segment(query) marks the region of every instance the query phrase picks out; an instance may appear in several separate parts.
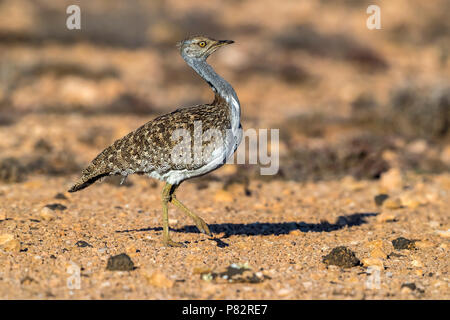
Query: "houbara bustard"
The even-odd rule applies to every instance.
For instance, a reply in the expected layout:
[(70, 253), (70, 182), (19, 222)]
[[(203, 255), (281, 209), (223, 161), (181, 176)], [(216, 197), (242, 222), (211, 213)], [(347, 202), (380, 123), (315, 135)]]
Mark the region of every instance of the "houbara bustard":
[[(193, 220), (200, 231), (212, 237), (212, 235), (205, 221), (181, 203), (175, 196), (175, 191), (184, 180), (203, 175), (222, 166), (226, 161), (236, 150), (242, 140), (242, 127), (240, 123), (240, 105), (239, 100), (232, 86), (220, 76), (213, 69), (206, 61), (209, 56), (219, 48), (234, 42), (230, 40), (216, 40), (201, 36), (196, 36), (178, 43), (181, 55), (188, 65), (192, 68), (208, 83), (215, 95), (213, 103), (182, 108), (156, 118), (118, 140), (101, 152), (82, 172), (81, 178), (68, 192), (75, 192), (87, 187), (100, 178), (111, 175), (118, 175), (127, 176), (134, 173), (143, 174), (166, 182), (162, 192), (163, 226), (163, 241), (166, 246), (184, 246), (184, 244), (175, 242), (169, 237), (168, 212), (168, 203), (172, 203), (180, 208)], [(187, 131), (192, 139), (187, 139), (188, 143), (182, 144), (176, 135)], [(199, 148), (194, 147), (200, 138), (201, 143)], [(206, 134), (208, 130), (212, 132), (209, 139)], [(201, 129), (200, 134), (196, 128), (200, 125)]]

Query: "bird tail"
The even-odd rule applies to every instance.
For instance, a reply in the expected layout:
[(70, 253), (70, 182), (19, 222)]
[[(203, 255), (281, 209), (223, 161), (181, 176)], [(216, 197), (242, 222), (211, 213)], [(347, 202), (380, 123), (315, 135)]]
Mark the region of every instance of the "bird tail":
[(83, 189), (89, 186), (98, 180), (106, 176), (110, 175), (110, 172), (96, 169), (94, 165), (90, 164), (92, 165), (88, 166), (85, 170), (83, 170), (81, 178), (67, 191), (70, 192), (75, 192)]

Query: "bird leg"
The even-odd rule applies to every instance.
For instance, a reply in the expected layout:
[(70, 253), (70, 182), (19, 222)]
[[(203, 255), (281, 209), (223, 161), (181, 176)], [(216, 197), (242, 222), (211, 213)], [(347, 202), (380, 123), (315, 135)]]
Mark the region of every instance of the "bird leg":
[(189, 209), (181, 202), (177, 199), (175, 195), (175, 191), (178, 186), (175, 186), (171, 198), (171, 202), (175, 205), (181, 209), (190, 217), (191, 217), (199, 230), (201, 232), (211, 237), (213, 236), (209, 229), (209, 228), (205, 221), (196, 214)]
[(169, 235), (168, 211), (168, 204), (172, 199), (172, 194), (174, 190), (173, 186), (170, 184), (166, 183), (164, 187), (163, 186), (162, 196), (163, 218), (163, 240), (164, 244), (168, 246), (179, 247), (185, 247), (185, 245), (181, 243), (176, 242), (171, 239)]

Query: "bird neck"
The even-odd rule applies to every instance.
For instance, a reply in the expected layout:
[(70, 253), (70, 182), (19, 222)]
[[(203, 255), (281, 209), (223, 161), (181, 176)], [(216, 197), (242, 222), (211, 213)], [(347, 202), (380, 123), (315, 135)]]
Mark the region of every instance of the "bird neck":
[(231, 109), (232, 113), (237, 114), (240, 118), (240, 104), (237, 96), (235, 91), (231, 85), (219, 75), (215, 71), (205, 60), (201, 60), (185, 59), (188, 65), (196, 71), (208, 84), (212, 89), (216, 95), (218, 95), (222, 98), (227, 102)]

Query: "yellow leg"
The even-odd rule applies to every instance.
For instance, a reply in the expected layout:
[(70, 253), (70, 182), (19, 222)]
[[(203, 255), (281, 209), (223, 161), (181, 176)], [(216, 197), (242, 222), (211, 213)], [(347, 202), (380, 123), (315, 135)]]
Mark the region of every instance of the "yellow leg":
[(192, 218), (197, 227), (202, 233), (206, 234), (211, 237), (212, 237), (212, 233), (210, 231), (208, 226), (202, 218), (201, 218), (196, 214), (190, 210), (182, 203), (176, 198), (175, 193), (177, 186), (175, 186), (172, 193), (170, 201), (175, 205), (184, 211), (188, 216)]
[(170, 184), (166, 183), (163, 189), (162, 194), (163, 219), (163, 240), (164, 244), (168, 246), (181, 247), (185, 247), (185, 245), (184, 244), (175, 242), (170, 238), (169, 234), (168, 213), (168, 202), (172, 201), (173, 186)]

